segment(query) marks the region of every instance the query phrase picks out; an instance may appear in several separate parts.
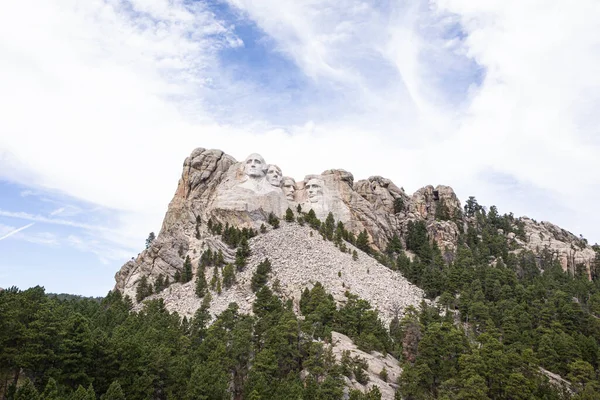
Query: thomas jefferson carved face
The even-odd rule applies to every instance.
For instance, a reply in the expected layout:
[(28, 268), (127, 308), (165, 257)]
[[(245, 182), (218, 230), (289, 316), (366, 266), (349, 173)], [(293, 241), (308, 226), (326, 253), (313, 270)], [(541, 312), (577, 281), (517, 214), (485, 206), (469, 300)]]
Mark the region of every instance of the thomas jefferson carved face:
[(312, 203), (316, 203), (321, 201), (323, 197), (323, 188), (324, 182), (320, 179), (310, 178), (306, 185), (306, 189), (308, 196), (308, 200)]
[(282, 178), (282, 174), (281, 169), (277, 166), (272, 164), (268, 166), (266, 177), (268, 182), (273, 186), (280, 187), (281, 185)]
[(283, 180), (283, 184), (282, 189), (285, 195), (287, 200), (292, 201), (294, 201), (294, 194), (296, 190), (296, 185), (295, 181), (291, 178), (284, 178)]
[(266, 172), (266, 165), (263, 157), (258, 154), (254, 153), (246, 158), (244, 165), (244, 171), (246, 175), (253, 178), (257, 178), (264, 177)]

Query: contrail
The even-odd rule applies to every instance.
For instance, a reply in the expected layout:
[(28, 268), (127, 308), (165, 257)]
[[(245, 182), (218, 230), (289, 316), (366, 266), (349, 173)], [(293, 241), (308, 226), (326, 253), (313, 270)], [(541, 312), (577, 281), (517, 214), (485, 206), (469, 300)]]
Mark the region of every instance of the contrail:
[(0, 241), (9, 237), (21, 231), (30, 227), (36, 223), (31, 223), (19, 228), (18, 228), (1, 237), (0, 236)]

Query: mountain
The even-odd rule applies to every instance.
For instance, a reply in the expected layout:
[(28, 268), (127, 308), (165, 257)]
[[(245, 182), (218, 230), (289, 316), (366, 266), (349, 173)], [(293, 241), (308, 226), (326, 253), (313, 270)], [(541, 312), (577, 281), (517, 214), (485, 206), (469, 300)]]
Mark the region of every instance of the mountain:
[[(464, 208), (452, 189), (447, 186), (426, 186), (409, 195), (390, 180), (379, 176), (355, 182), (352, 173), (339, 169), (326, 170), (319, 175), (307, 175), (301, 182), (282, 175), (282, 170), (255, 153), (240, 163), (222, 151), (198, 148), (184, 161), (182, 174), (158, 235), (138, 257), (127, 262), (116, 275), (115, 288), (134, 299), (142, 276), (153, 285), (159, 277), (174, 282), (177, 274), (184, 274), (184, 262), (188, 256), (194, 271), (206, 249), (222, 253), (225, 263), (235, 263), (235, 248), (223, 242), (223, 229), (231, 227), (256, 231), (268, 226), (267, 233), (249, 239), (250, 251), (249, 268), (238, 275), (236, 285), (214, 301), (211, 310), (215, 314), (224, 309), (230, 301), (237, 301), (245, 311), (251, 308), (250, 278), (255, 267), (266, 257), (273, 263), (274, 276), (279, 279), (282, 295), (295, 301), (296, 309), (302, 287), (320, 281), (342, 301), (345, 289), (357, 293), (377, 307), (387, 321), (396, 309), (419, 304), (423, 297), (423, 291), (409, 283), (403, 276), (384, 267), (390, 260), (375, 259), (361, 250), (376, 254), (385, 253), (391, 243), (406, 249), (407, 257), (424, 256), (416, 243), (426, 237), (433, 246), (439, 248), (446, 262), (453, 260), (463, 234), (483, 242), (490, 240), (498, 241), (500, 257), (489, 254), (489, 263), (530, 251), (541, 269), (544, 263), (559, 262), (563, 269), (574, 274), (577, 268), (584, 269), (590, 277), (596, 253), (584, 240), (548, 222), (538, 222), (526, 217), (516, 218), (511, 214), (500, 216), (494, 206), (485, 214), (496, 231), (490, 239), (477, 230), (480, 207), (474, 198), (470, 198)], [(345, 254), (339, 252), (339, 243), (311, 238), (312, 230), (296, 222), (306, 220), (309, 213), (324, 224), (329, 214), (353, 239), (344, 242)], [(175, 285), (167, 292), (154, 295), (165, 298), (167, 307), (189, 317), (200, 305), (200, 300), (193, 295), (194, 288), (191, 282), (180, 286)], [(278, 231), (268, 224), (269, 214), (284, 220), (287, 208), (293, 211), (293, 223), (285, 223)], [(366, 236), (369, 246), (353, 246), (361, 233)], [(350, 253), (355, 250), (360, 254), (357, 261), (351, 260)], [(380, 287), (391, 288), (383, 298)]]
[(499, 213), (495, 206), (484, 207), (470, 196), (462, 206), (451, 188), (426, 186), (411, 195), (381, 176), (355, 182), (349, 172), (332, 169), (297, 182), (283, 176), (280, 169), (253, 153), (241, 163), (218, 150), (197, 149), (185, 160), (183, 173), (158, 236), (149, 235), (144, 250), (117, 273), (115, 287), (103, 300), (46, 294), (43, 287), (0, 289), (0, 399), (28, 399), (103, 399), (340, 400), (460, 399), (597, 400), (600, 389), (600, 249), (550, 223)]
[[(472, 196), (463, 205), (449, 186), (426, 186), (409, 195), (390, 180), (379, 176), (355, 182), (352, 173), (336, 168), (298, 180), (284, 176), (280, 168), (255, 153), (240, 162), (219, 150), (196, 149), (184, 162), (182, 175), (157, 237), (149, 236), (146, 249), (124, 265), (116, 275), (115, 290), (136, 300), (133, 310), (142, 312), (147, 301), (159, 299), (168, 310), (195, 322), (205, 312), (214, 322), (229, 311), (233, 303), (240, 314), (253, 314), (268, 297), (260, 287), (268, 287), (302, 320), (315, 328), (305, 339), (329, 341), (334, 357), (344, 365), (355, 359), (365, 373), (345, 373), (346, 390), (379, 391), (384, 399), (392, 399), (400, 393), (424, 397), (423, 390), (438, 392), (444, 370), (426, 372), (433, 378), (419, 378), (424, 363), (468, 347), (467, 338), (481, 346), (497, 346), (483, 340), (497, 323), (508, 324), (503, 334), (508, 335), (515, 305), (508, 300), (515, 296), (531, 312), (565, 291), (574, 295), (573, 305), (594, 300), (581, 308), (595, 308), (594, 288), (581, 282), (596, 282), (600, 257), (587, 241), (549, 222), (499, 213), (495, 206), (486, 209)], [(560, 376), (567, 373), (566, 363), (547, 361), (519, 376), (528, 357), (525, 353), (516, 365), (507, 361), (504, 373), (537, 386), (541, 397), (568, 381)], [(336, 332), (319, 334), (329, 317), (314, 317), (315, 309), (307, 306), (312, 296), (320, 298), (319, 304), (329, 304), (319, 293), (326, 293), (339, 310), (337, 329), (352, 337)], [(370, 322), (372, 332), (378, 332), (377, 326), (389, 327), (389, 334), (364, 334), (347, 326), (373, 307), (380, 322)], [(575, 338), (594, 337), (595, 321), (571, 333)], [(582, 350), (586, 368), (596, 364), (597, 345), (589, 344), (592, 354)], [(479, 389), (503, 398), (490, 382), (487, 388), (465, 377), (461, 385), (480, 385)], [(542, 296), (536, 302), (525, 298), (520, 280)], [(583, 280), (569, 285), (556, 272)], [(546, 292), (538, 287), (545, 278), (562, 282), (550, 283)], [(425, 343), (430, 342), (441, 355), (428, 354)], [(533, 336), (553, 341), (539, 327)], [(340, 322), (346, 312), (362, 315)], [(434, 379), (433, 389), (428, 389), (428, 379)], [(404, 364), (387, 353), (391, 350)], [(535, 351), (544, 352), (541, 342)], [(463, 341), (452, 344), (453, 336)]]

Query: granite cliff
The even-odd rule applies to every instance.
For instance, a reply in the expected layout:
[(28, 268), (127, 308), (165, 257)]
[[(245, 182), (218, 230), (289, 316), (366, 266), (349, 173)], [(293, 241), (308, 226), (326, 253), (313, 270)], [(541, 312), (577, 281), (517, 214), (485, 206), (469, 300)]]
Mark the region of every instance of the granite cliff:
[[(340, 306), (346, 302), (350, 293), (368, 301), (375, 308), (386, 325), (410, 306), (418, 307), (422, 301), (430, 302), (422, 289), (412, 284), (398, 271), (387, 267), (397, 254), (389, 248), (402, 247), (410, 259), (419, 256), (410, 250), (409, 242), (417, 224), (426, 243), (438, 248), (446, 263), (451, 262), (465, 245), (474, 246), (487, 240), (498, 241), (503, 249), (502, 257), (483, 255), (483, 262), (494, 266), (503, 257), (528, 256), (542, 271), (548, 262), (559, 263), (565, 271), (591, 273), (597, 254), (586, 241), (548, 222), (537, 222), (527, 217), (499, 216), (494, 206), (484, 212), (486, 221), (482, 222), (482, 209), (471, 197), (463, 208), (453, 189), (447, 186), (426, 186), (409, 195), (389, 179), (377, 176), (355, 182), (352, 173), (338, 168), (306, 176), (301, 180), (285, 177), (279, 167), (268, 163), (258, 154), (252, 154), (240, 163), (222, 151), (197, 148), (184, 162), (182, 174), (158, 235), (139, 255), (126, 263), (115, 276), (115, 288), (133, 299), (139, 297), (134, 309), (140, 309), (144, 299), (163, 299), (166, 308), (189, 318), (210, 298), (209, 314), (214, 318), (235, 301), (241, 313), (252, 313), (252, 306), (257, 297), (252, 285), (255, 275), (265, 259), (269, 259), (271, 268), (267, 285), (280, 297), (291, 302), (295, 312), (300, 314), (300, 301), (304, 289), (314, 287), (318, 281)], [(338, 360), (343, 352), (366, 360), (368, 383), (362, 384), (346, 377), (346, 393), (353, 388), (365, 391), (377, 385), (384, 399), (394, 399), (397, 378), (402, 372), (397, 360), (390, 355), (363, 352), (346, 336), (333, 331), (331, 342), (327, 343)], [(248, 252), (232, 283), (221, 288), (220, 275), (225, 286), (224, 264), (238, 263), (241, 246), (226, 234), (232, 229), (244, 233)], [(202, 268), (206, 281), (220, 282), (208, 290), (211, 296), (197, 297), (195, 280), (189, 275), (197, 276), (207, 252), (218, 258), (220, 267)], [(156, 286), (161, 282), (160, 291), (140, 297), (138, 292), (143, 281)], [(392, 380), (382, 380), (379, 373), (385, 368)], [(181, 280), (182, 273), (188, 275), (188, 280)], [(163, 285), (166, 278), (172, 284)]]
[[(194, 267), (204, 249), (221, 250), (227, 262), (235, 260), (235, 252), (210, 231), (208, 222), (257, 230), (267, 221), (270, 213), (282, 219), (288, 207), (298, 216), (311, 211), (323, 222), (330, 212), (336, 220), (342, 222), (347, 230), (357, 235), (364, 230), (373, 249), (383, 251), (395, 235), (405, 243), (409, 223), (419, 221), (424, 222), (429, 237), (443, 252), (450, 261), (458, 245), (459, 234), (477, 222), (463, 212), (460, 201), (450, 186), (426, 186), (409, 195), (389, 179), (377, 176), (355, 182), (352, 173), (339, 169), (326, 170), (320, 174), (307, 175), (302, 181), (285, 177), (279, 167), (268, 163), (257, 153), (240, 162), (221, 151), (196, 148), (184, 162), (182, 174), (157, 238), (134, 259), (127, 262), (115, 276), (116, 282), (115, 288), (134, 298), (137, 285), (141, 277), (146, 276), (151, 283), (161, 274), (172, 281), (177, 271), (182, 271), (185, 258), (190, 255)], [(548, 222), (536, 222), (526, 217), (514, 219), (514, 226), (518, 225), (521, 233), (502, 232), (514, 253), (530, 250), (536, 254), (544, 252), (559, 260), (565, 270), (574, 271), (578, 265), (589, 270), (595, 256), (594, 250), (578, 237)], [(328, 269), (328, 262), (323, 261), (321, 266), (304, 278), (302, 284), (323, 279), (319, 272)], [(302, 235), (304, 227), (291, 226), (278, 232), (282, 235)], [(299, 265), (296, 272), (302, 275), (302, 262), (307, 256), (299, 255), (283, 261)], [(270, 257), (280, 249), (278, 244), (271, 244), (272, 248), (261, 253), (261, 257)], [(413, 297), (405, 304), (417, 304), (423, 295), (415, 291)], [(365, 299), (374, 300), (373, 291), (365, 290)], [(288, 254), (303, 250), (291, 244)], [(197, 304), (185, 310), (184, 314), (192, 313)], [(297, 293), (297, 286), (287, 294)], [(371, 258), (362, 253), (360, 259)], [(257, 237), (251, 245), (261, 242)], [(321, 247), (332, 245), (324, 242)], [(327, 250), (319, 249), (321, 255)]]

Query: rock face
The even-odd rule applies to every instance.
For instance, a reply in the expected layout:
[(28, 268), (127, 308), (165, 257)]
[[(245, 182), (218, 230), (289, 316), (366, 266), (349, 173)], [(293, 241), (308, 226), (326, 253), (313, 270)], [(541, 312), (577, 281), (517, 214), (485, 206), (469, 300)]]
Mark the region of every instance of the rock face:
[(551, 253), (553, 258), (558, 260), (564, 270), (574, 274), (578, 266), (583, 266), (588, 273), (590, 273), (592, 264), (596, 256), (596, 252), (584, 240), (565, 230), (547, 221), (543, 221), (539, 223), (527, 217), (520, 218), (524, 222), (525, 236), (525, 240), (514, 239), (524, 248), (532, 251), (537, 254), (544, 250)]
[[(279, 167), (268, 163), (258, 154), (252, 154), (240, 163), (222, 151), (198, 148), (184, 161), (182, 174), (157, 239), (135, 259), (127, 262), (115, 276), (116, 282), (115, 288), (135, 299), (136, 285), (142, 276), (147, 276), (151, 283), (161, 274), (172, 281), (176, 271), (182, 271), (185, 256), (196, 260), (204, 249), (221, 250), (229, 261), (234, 258), (233, 250), (212, 235), (207, 227), (209, 221), (237, 227), (259, 229), (271, 212), (281, 219), (288, 208), (295, 210), (299, 205), (304, 213), (313, 210), (319, 219), (324, 220), (329, 213), (355, 235), (365, 230), (373, 248), (383, 251), (394, 234), (404, 241), (410, 221), (424, 221), (430, 238), (450, 257), (457, 245), (459, 232), (467, 223), (462, 214), (461, 203), (449, 186), (425, 186), (410, 196), (388, 179), (378, 176), (355, 182), (352, 173), (339, 169), (326, 170), (320, 174), (308, 175), (301, 181), (286, 177)], [(525, 241), (511, 236), (506, 239), (516, 241), (520, 247), (537, 252), (545, 248), (554, 253), (565, 269), (574, 270), (579, 263), (588, 268), (595, 256), (594, 251), (577, 237), (547, 222), (538, 223), (523, 217), (526, 234)], [(277, 253), (277, 247), (261, 250), (258, 241), (256, 253), (272, 259)], [(292, 284), (289, 295), (298, 288)], [(297, 268), (310, 268), (299, 264)]]
[[(340, 361), (344, 351), (349, 351), (352, 358), (358, 356), (367, 362), (368, 368), (366, 372), (368, 376), (368, 382), (364, 385), (353, 379), (345, 378), (347, 387), (365, 392), (369, 390), (374, 386), (378, 386), (382, 395), (382, 400), (393, 400), (397, 387), (396, 383), (402, 371), (397, 360), (389, 354), (385, 356), (380, 353), (376, 352), (367, 353), (357, 348), (350, 338), (338, 332), (332, 332), (332, 350), (338, 361)], [(385, 367), (388, 377), (387, 382), (381, 379), (380, 373)]]
[[(314, 229), (294, 223), (283, 222), (279, 229), (269, 229), (266, 233), (258, 235), (250, 240), (251, 255), (248, 260), (248, 265), (243, 271), (236, 273), (236, 284), (229, 289), (223, 289), (222, 293), (211, 292), (212, 298), (210, 312), (214, 317), (226, 309), (229, 303), (237, 301), (241, 312), (250, 313), (255, 296), (251, 289), (251, 278), (258, 264), (268, 257), (272, 265), (272, 270), (269, 281), (271, 286), (278, 280), (277, 288), (273, 288), (283, 298), (292, 300), (296, 311), (299, 311), (299, 302), (302, 290), (306, 287), (310, 288), (319, 281), (338, 303), (346, 302), (345, 292), (349, 291), (370, 302), (373, 307), (378, 309), (382, 320), (387, 324), (393, 317), (395, 307), (403, 310), (410, 305), (417, 307), (423, 299), (423, 291), (410, 283), (399, 274), (380, 264), (373, 258), (351, 245), (347, 248), (358, 251), (358, 259), (354, 260), (351, 253), (343, 253), (332, 242), (324, 240)], [(194, 293), (194, 281), (183, 284), (173, 284), (164, 291), (148, 299), (162, 297), (169, 311), (176, 311), (182, 316), (190, 317), (200, 307), (201, 301)], [(197, 265), (201, 252), (199, 248), (192, 258), (192, 264)], [(211, 280), (213, 271), (209, 268), (206, 272), (207, 281)], [(210, 237), (212, 246), (220, 241), (218, 237)]]

